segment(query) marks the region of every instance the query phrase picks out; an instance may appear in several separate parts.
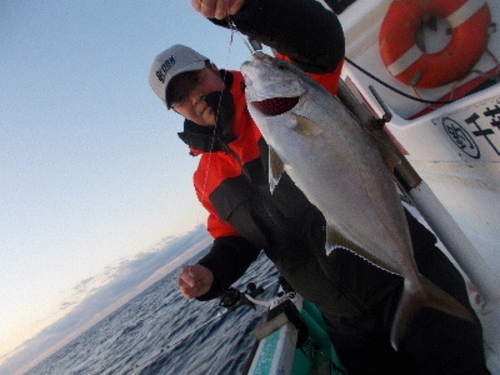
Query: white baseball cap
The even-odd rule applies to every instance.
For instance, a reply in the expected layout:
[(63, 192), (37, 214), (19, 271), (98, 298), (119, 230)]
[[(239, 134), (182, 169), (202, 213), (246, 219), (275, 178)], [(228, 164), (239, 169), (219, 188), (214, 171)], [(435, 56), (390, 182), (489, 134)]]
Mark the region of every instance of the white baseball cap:
[(168, 105), (169, 105), (166, 93), (168, 85), (175, 76), (185, 72), (201, 70), (209, 65), (209, 59), (190, 48), (183, 45), (174, 45), (161, 53), (156, 57), (151, 67), (149, 78), (149, 82), (151, 87), (157, 96)]

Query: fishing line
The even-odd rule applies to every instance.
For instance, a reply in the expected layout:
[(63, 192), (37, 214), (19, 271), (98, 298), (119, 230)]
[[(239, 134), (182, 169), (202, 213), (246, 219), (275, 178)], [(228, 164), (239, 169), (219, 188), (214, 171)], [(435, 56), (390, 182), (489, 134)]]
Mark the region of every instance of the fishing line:
[[(223, 318), (229, 314), (233, 310), (228, 310), (224, 312), (220, 312), (214, 317), (208, 320), (198, 327), (190, 331), (179, 337), (174, 341), (159, 348), (160, 352), (141, 363), (136, 364), (134, 367), (139, 368), (153, 363), (164, 354), (164, 350), (173, 348), (190, 336), (204, 328), (215, 321)], [(217, 135), (217, 129), (221, 111), (222, 99), (224, 90), (221, 90), (217, 107), (215, 110), (215, 122), (209, 152), (207, 166), (205, 172), (203, 187), (200, 194), (204, 197), (206, 190), (211, 161)], [(243, 41), (244, 45), (248, 48), (251, 54), (252, 54), (256, 51), (241, 34), (237, 28), (233, 20), (228, 16), (226, 18), (231, 33), (226, 60), (229, 61), (231, 50), (234, 40), (234, 35), (238, 34)], [(221, 78), (225, 85), (228, 72), (226, 68)], [(253, 300), (256, 304), (267, 305), (263, 301)], [(204, 4), (199, 0), (200, 5)]]
[[(225, 87), (224, 90), (221, 90), (216, 111), (215, 112), (215, 125), (213, 130), (212, 135), (208, 158), (207, 165), (205, 172), (204, 180), (201, 191), (201, 197), (205, 196), (208, 179), (212, 157), (212, 153), (214, 149), (217, 135), (218, 120), (219, 121), (222, 103), (223, 92), (229, 88)], [(241, 36), (241, 34), (238, 30), (233, 20), (228, 15), (225, 20), (228, 22), (228, 26), (231, 31), (230, 39), (226, 59), (227, 65), (231, 54), (231, 50), (234, 40), (234, 35), (237, 34)], [(225, 86), (228, 70), (224, 68), (224, 72), (221, 78), (222, 78)], [(251, 47), (246, 43), (247, 48), (253, 53)], [(202, 5), (201, 1), (198, 2)]]
[[(215, 123), (212, 134), (210, 147), (209, 149), (207, 165), (205, 172), (204, 180), (201, 191), (201, 197), (205, 195), (208, 182), (208, 178), (212, 159), (212, 153), (215, 147), (215, 143), (217, 135), (217, 129), (222, 108), (222, 101), (224, 90), (228, 89), (226, 86), (220, 93), (217, 108), (214, 108), (215, 112)], [(172, 348), (185, 339), (210, 324), (216, 320), (223, 318), (233, 310), (228, 310), (224, 312), (220, 312), (214, 317), (210, 319), (197, 328), (190, 331), (183, 335), (173, 342), (160, 348), (160, 352), (154, 357), (149, 359), (144, 363), (151, 363), (162, 355), (164, 350)], [(231, 54), (231, 50), (234, 40), (234, 34), (237, 33), (241, 36), (233, 20), (228, 16), (226, 19), (231, 33), (226, 60), (228, 62)], [(226, 81), (228, 70), (225, 69), (221, 77), (222, 81), (224, 82), (224, 86), (226, 85)], [(252, 53), (251, 47), (246, 43), (247, 49), (248, 47)], [(143, 364), (136, 365), (136, 367), (145, 365)], [(201, 1), (198, 2), (203, 5)]]
[(228, 315), (231, 311), (232, 310), (228, 310), (224, 312), (218, 312), (216, 316), (210, 319), (204, 323), (200, 326), (188, 332), (181, 336), (177, 339), (169, 344), (161, 348), (170, 349), (176, 346), (182, 341), (193, 334), (202, 329), (216, 320), (222, 319), (223, 318)]
[(135, 363), (134, 368), (146, 367), (144, 365), (149, 365), (154, 363), (158, 359), (164, 355), (166, 350), (176, 347), (179, 343), (187, 338), (193, 334), (199, 331), (207, 326), (217, 320), (222, 319), (229, 314), (233, 310), (228, 310), (226, 311), (217, 313), (216, 316), (208, 320), (198, 327), (186, 333), (178, 338), (174, 341), (166, 345), (164, 345), (158, 348), (159, 353), (153, 356), (148, 358), (140, 363)]
[[(253, 46), (243, 35), (238, 29), (233, 19), (231, 19), (228, 15), (227, 19), (230, 30), (231, 28), (232, 34), (232, 38), (234, 34), (238, 35), (243, 42), (243, 43), (249, 50), (252, 55), (256, 52), (257, 52), (258, 49)], [(232, 43), (232, 39), (231, 40)]]
[[(202, 188), (200, 192), (200, 198), (204, 199), (203, 198), (206, 192), (206, 188), (208, 183), (208, 176), (210, 168), (212, 157), (212, 153), (214, 149), (217, 132), (217, 126), (220, 115), (221, 107), (223, 92), (225, 90), (221, 90), (218, 102), (217, 109), (215, 109), (215, 122), (212, 133), (210, 146), (208, 154), (208, 159), (207, 166), (205, 170), (204, 182), (203, 183)], [(230, 50), (233, 39), (233, 36), (231, 35), (228, 52), (226, 59), (228, 62), (229, 58)], [(227, 71), (224, 71), (223, 77), (222, 75), (221, 78), (225, 85)], [(201, 8), (203, 5), (202, 0), (197, 0)]]
[[(217, 135), (217, 131), (218, 121), (220, 117), (220, 113), (221, 109), (223, 93), (224, 90), (221, 90), (217, 108), (215, 111), (215, 125), (212, 134), (207, 164), (205, 171), (204, 181), (199, 195), (203, 198), (205, 195), (208, 183), (208, 179), (212, 157), (212, 153), (214, 149)], [(233, 44), (234, 40), (234, 35), (237, 34), (240, 36), (243, 41), (245, 46), (249, 49), (252, 55), (256, 50), (243, 38), (236, 25), (234, 21), (228, 14), (225, 19), (227, 20), (228, 26), (231, 31), (231, 33), (226, 60), (228, 63), (231, 52), (231, 48)], [(221, 77), (225, 85), (227, 74), (227, 69), (225, 69), (223, 75)], [(201, 7), (203, 6), (202, 0), (197, 0)], [(225, 86), (225, 91), (227, 88)]]
[[(217, 315), (206, 321), (199, 326), (185, 333), (169, 343), (158, 348), (159, 352), (156, 354), (147, 358), (141, 362), (136, 363), (133, 367), (136, 369), (143, 368), (152, 364), (166, 354), (165, 351), (176, 347), (183, 341), (192, 335), (196, 333), (218, 320), (221, 320), (241, 306), (246, 304), (236, 304), (227, 308), (225, 311), (219, 311)], [(248, 291), (240, 295), (245, 299), (258, 305), (262, 305), (267, 307), (276, 300), (284, 298), (283, 296), (274, 298), (270, 300), (257, 300), (251, 297)], [(278, 283), (278, 280), (269, 285), (271, 286)], [(228, 335), (227, 334), (218, 339), (220, 339)], [(289, 292), (286, 297), (291, 294)]]

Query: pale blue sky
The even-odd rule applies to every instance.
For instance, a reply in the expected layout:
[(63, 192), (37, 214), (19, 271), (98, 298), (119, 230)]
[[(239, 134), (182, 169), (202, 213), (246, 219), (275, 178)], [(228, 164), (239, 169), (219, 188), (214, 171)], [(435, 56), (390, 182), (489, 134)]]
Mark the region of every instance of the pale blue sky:
[(62, 316), (60, 305), (72, 297), (73, 289), (82, 282), (158, 244), (163, 238), (184, 233), (205, 221), (205, 214), (196, 199), (191, 181), (196, 162), (176, 135), (182, 128), (182, 118), (167, 111), (149, 88), (148, 79), (149, 68), (155, 56), (170, 45), (177, 43), (187, 44), (211, 58), (220, 67), (235, 69), (250, 55), (238, 36), (230, 47), (231, 32), (214, 26), (190, 8), (190, 0), (134, 1), (10, 1), (0, 2), (0, 179), (0, 294), (2, 298), (0, 344), (0, 365), (4, 356), (46, 326)]

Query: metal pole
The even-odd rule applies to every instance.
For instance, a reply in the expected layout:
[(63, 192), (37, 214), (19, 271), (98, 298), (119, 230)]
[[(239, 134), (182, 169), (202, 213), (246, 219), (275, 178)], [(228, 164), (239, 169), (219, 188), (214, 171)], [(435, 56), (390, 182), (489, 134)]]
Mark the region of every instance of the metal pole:
[[(383, 120), (375, 118), (364, 103), (359, 102), (351, 92), (342, 80), (337, 97), (359, 120), (362, 126), (373, 134), (378, 143), (381, 154), (390, 170), (394, 173), (396, 180), (412, 199), (415, 206), (426, 221), (485, 300), (489, 306), (500, 302), (500, 281), (486, 263), (483, 258), (436, 196), (392, 141), (383, 129), (383, 124), (391, 118), (385, 115)], [(397, 158), (399, 163), (394, 162)]]

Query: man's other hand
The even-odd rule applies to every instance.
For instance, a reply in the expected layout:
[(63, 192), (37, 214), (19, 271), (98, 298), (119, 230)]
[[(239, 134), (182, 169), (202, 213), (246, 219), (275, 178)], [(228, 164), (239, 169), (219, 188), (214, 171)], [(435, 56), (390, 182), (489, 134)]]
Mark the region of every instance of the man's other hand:
[(179, 278), (178, 283), (181, 292), (186, 299), (192, 299), (203, 295), (207, 293), (210, 289), (212, 285), (214, 278), (212, 271), (205, 267), (201, 265), (197, 264), (184, 267), (181, 272)]

